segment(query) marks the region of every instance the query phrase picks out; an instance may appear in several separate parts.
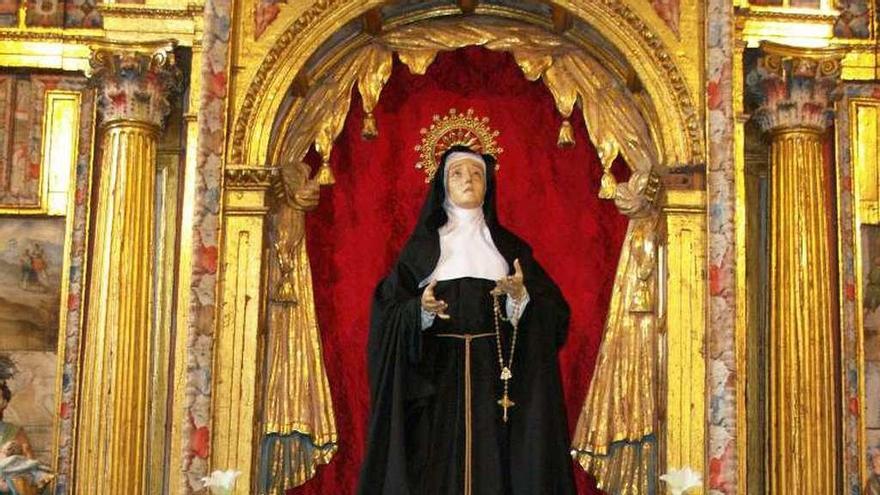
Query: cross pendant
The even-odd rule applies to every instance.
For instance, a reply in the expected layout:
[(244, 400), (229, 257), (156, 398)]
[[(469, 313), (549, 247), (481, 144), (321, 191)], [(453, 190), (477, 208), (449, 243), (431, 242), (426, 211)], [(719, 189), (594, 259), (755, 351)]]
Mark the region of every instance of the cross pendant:
[(510, 400), (506, 392), (497, 402), (502, 408), (503, 410), (503, 421), (506, 423), (508, 420), (508, 409), (516, 404), (511, 400)]

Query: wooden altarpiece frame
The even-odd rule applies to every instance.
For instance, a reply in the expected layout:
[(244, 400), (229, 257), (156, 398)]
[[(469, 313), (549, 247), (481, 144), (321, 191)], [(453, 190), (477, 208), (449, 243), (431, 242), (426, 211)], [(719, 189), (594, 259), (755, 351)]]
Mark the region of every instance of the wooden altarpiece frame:
[[(394, 54), (416, 74), (423, 74), (438, 52), (476, 45), (512, 53), (526, 78), (545, 82), (564, 120), (558, 144), (566, 146), (566, 123), (574, 110), (582, 111), (604, 170), (600, 195), (614, 202), (631, 219), (618, 267), (605, 333), (594, 379), (574, 438), (573, 455), (603, 483), (625, 483), (647, 491), (645, 464), (635, 463), (632, 472), (614, 474), (603, 460), (611, 443), (630, 439), (625, 432), (641, 432), (634, 445), (647, 438), (659, 439), (654, 470), (690, 466), (705, 474), (705, 365), (703, 348), (705, 327), (705, 195), (699, 190), (661, 190), (662, 178), (682, 166), (698, 168), (703, 156), (702, 141), (690, 95), (679, 92), (671, 103), (656, 97), (669, 91), (682, 76), (645, 54), (650, 47), (631, 49), (608, 41), (600, 46), (571, 30), (562, 32), (521, 13), (482, 6), (477, 15), (463, 17), (444, 12), (409, 14), (343, 40), (330, 40), (299, 56), (299, 69), (284, 101), (275, 101), (271, 138), (242, 123), (262, 119), (261, 99), (274, 83), (265, 81), (236, 123), (230, 153), (235, 162), (227, 167), (223, 249), (228, 266), (247, 266), (243, 258), (258, 255), (262, 262), (221, 278), (223, 300), (238, 299), (231, 293), (245, 281), (249, 291), (258, 291), (259, 328), (238, 328), (222, 316), (217, 342), (245, 340), (246, 351), (265, 357), (267, 343), (256, 336), (286, 335), (288, 345), (312, 352), (295, 370), (284, 360), (235, 367), (215, 378), (214, 403), (226, 402), (238, 392), (231, 387), (250, 386), (248, 415), (215, 406), (212, 463), (245, 467), (244, 485), (256, 487), (257, 464), (276, 465), (258, 457), (260, 439), (268, 434), (297, 436), (291, 455), (308, 458), (296, 473), (269, 475), (281, 485), (302, 484), (314, 475), (316, 466), (330, 461), (336, 448), (337, 435), (320, 346), (308, 254), (305, 245), (305, 214), (292, 196), (314, 171), (302, 161), (312, 146), (324, 162), (315, 175), (321, 184), (333, 184), (329, 160), (334, 141), (343, 129), (355, 84), (360, 93), (365, 116), (364, 135), (371, 138), (376, 132), (371, 114), (390, 75)], [(654, 365), (647, 380), (631, 389), (650, 396), (646, 410), (631, 415), (632, 423), (617, 431), (611, 426), (613, 410), (607, 394), (597, 389), (634, 350), (627, 346), (640, 326), (655, 342), (641, 347)], [(295, 406), (279, 409), (264, 399), (268, 388), (288, 379), (301, 382), (296, 389), (326, 397), (327, 404), (314, 408), (315, 397), (287, 397)], [(627, 183), (617, 184), (607, 171), (618, 154), (632, 167), (632, 177)], [(218, 346), (214, 362), (224, 362), (243, 350)], [(216, 435), (251, 439), (249, 447), (229, 445)], [(245, 165), (256, 148), (266, 154), (261, 166)], [(613, 454), (649, 458), (653, 453), (622, 450)], [(624, 64), (612, 54), (622, 50)], [(642, 84), (634, 84), (632, 79), (641, 73)], [(690, 386), (668, 388), (666, 382)]]

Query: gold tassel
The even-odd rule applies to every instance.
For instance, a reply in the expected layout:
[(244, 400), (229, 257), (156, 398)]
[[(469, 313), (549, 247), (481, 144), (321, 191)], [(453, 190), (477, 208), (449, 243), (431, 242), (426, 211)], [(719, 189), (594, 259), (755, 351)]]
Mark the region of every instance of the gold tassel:
[(616, 189), (617, 183), (610, 171), (610, 167), (604, 169), (601, 179), (599, 198), (604, 199), (613, 199), (616, 194)]
[(295, 292), (292, 281), (290, 279), (290, 275), (284, 275), (282, 279), (277, 286), (273, 299), (275, 302), (286, 303), (297, 303), (295, 295)]
[(575, 141), (573, 127), (568, 119), (564, 119), (560, 128), (557, 143), (558, 148), (570, 148), (575, 145)]
[(368, 112), (364, 117), (363, 123), (362, 134), (362, 138), (366, 140), (371, 140), (375, 139), (378, 135), (378, 131), (377, 124), (374, 114), (372, 112)]
[(318, 171), (316, 178), (318, 185), (330, 185), (335, 184), (336, 180), (328, 161), (324, 161)]

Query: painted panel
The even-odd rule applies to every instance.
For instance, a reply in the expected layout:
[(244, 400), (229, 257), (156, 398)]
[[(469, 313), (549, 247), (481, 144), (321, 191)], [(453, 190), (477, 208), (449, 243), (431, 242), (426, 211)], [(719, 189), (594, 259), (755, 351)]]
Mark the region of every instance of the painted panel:
[(64, 22), (65, 0), (27, 0), (26, 20), (27, 26), (46, 27), (64, 27)]
[(869, 418), (871, 402), (879, 400), (870, 391), (871, 384), (865, 359), (876, 354), (877, 345), (876, 328), (880, 319), (877, 309), (880, 255), (880, 226), (872, 225), (878, 222), (876, 203), (869, 200), (880, 196), (874, 188), (880, 187), (880, 183), (874, 182), (877, 165), (864, 160), (868, 156), (859, 141), (872, 134), (865, 132), (864, 118), (871, 115), (870, 106), (875, 105), (880, 97), (880, 87), (872, 84), (846, 83), (843, 88), (843, 97), (837, 108), (836, 124), (837, 140), (837, 151), (839, 234), (840, 243), (839, 262), (841, 293), (841, 360), (843, 411), (842, 433), (844, 494), (880, 493), (880, 479), (873, 475), (874, 491), (868, 490), (864, 485), (876, 463), (880, 474), (880, 431), (868, 429)]
[(39, 208), (41, 204), (41, 182), (40, 151), (43, 109), (42, 94), (45, 83), (42, 79), (25, 76), (10, 75), (0, 77), (0, 146), (0, 208)]
[(869, 476), (867, 485), (864, 493), (867, 495), (873, 495), (880, 494), (880, 430), (872, 430), (868, 432), (867, 442), (870, 447), (868, 456), (869, 468)]
[(14, 27), (17, 23), (17, 13), (19, 5), (17, 0), (0, 0), (0, 27)]
[(679, 34), (679, 27), (681, 7), (680, 0), (652, 0), (652, 5), (657, 13), (676, 34)]
[(38, 459), (51, 466), (57, 371), (57, 354), (65, 229), (65, 220), (61, 218), (36, 218), (6, 218), (0, 225), (0, 336), (0, 354), (11, 358), (17, 371), (7, 383), (13, 397), (3, 414), (3, 420), (24, 429)]
[(865, 39), (870, 37), (871, 33), (871, 9), (868, 0), (840, 0), (836, 2), (836, 8), (840, 10), (840, 15), (837, 20), (834, 27), (834, 32), (835, 36), (843, 38), (852, 38)]
[[(18, 23), (18, 12), (23, 1), (27, 2), (25, 19), (27, 26), (37, 27), (98, 28), (102, 27), (102, 19), (97, 9), (98, 0), (0, 0), (0, 27), (15, 27)], [(123, 0), (118, 3), (143, 3), (143, 1), (127, 1)]]
[(880, 489), (880, 227), (873, 225), (864, 225), (862, 229), (862, 273), (863, 289), (862, 296), (865, 375), (864, 422), (866, 431), (867, 465), (867, 473), (870, 479), (869, 484), (877, 484)]
[[(4, 434), (14, 430), (5, 425), (21, 427), (37, 459), (56, 474), (55, 494), (66, 494), (70, 467), (81, 317), (81, 307), (88, 225), (88, 207), (94, 110), (94, 93), (86, 89), (84, 78), (44, 75), (0, 74), (0, 102), (19, 102), (15, 105), (0, 105), (0, 165), (0, 184), (15, 183), (21, 172), (3, 151), (18, 144), (29, 153), (36, 148), (36, 166), (27, 160), (28, 166), (38, 170), (32, 176), (45, 177), (45, 182), (40, 182), (38, 207), (0, 207), (0, 381), (4, 381), (12, 396), (7, 408), (1, 402), (0, 449), (4, 443)], [(40, 116), (22, 117), (28, 111), (16, 98), (20, 88), (32, 93), (30, 113)], [(28, 123), (25, 130), (16, 137), (16, 120)]]
[(280, 9), (280, 0), (256, 0), (254, 7), (254, 34), (255, 38), (259, 38), (260, 36), (277, 17)]

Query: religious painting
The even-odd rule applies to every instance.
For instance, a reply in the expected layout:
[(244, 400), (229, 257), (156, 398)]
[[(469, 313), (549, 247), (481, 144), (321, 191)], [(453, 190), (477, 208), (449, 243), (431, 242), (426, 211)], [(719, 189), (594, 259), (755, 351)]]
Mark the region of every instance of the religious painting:
[(57, 354), (65, 229), (65, 218), (31, 218), (7, 217), (0, 219), (0, 336), (0, 354), (11, 360), (16, 372), (6, 381), (12, 397), (3, 415), (3, 420), (24, 430), (29, 438), (36, 459), (51, 465), (57, 373)]
[(14, 27), (17, 23), (18, 0), (0, 0), (0, 27)]
[[(863, 313), (865, 361), (880, 363), (880, 227), (874, 226), (862, 226), (862, 253), (863, 261), (862, 266), (864, 286), (863, 291)], [(876, 397), (880, 400), (880, 392)]]
[(676, 34), (679, 34), (679, 30), (680, 12), (681, 8), (679, 0), (652, 0), (652, 5), (657, 13)]
[(65, 0), (28, 0), (26, 21), (28, 26), (51, 27), (64, 27), (64, 22)]
[(277, 17), (280, 9), (279, 0), (256, 0), (254, 8), (254, 27), (255, 31), (254, 36), (258, 39), (262, 34)]
[(47, 81), (41, 78), (15, 75), (0, 75), (0, 209), (7, 208), (35, 209), (41, 206), (42, 181), (41, 158), (41, 139), (43, 119), (43, 97)]
[(64, 23), (65, 27), (94, 28), (98, 28), (102, 27), (103, 21), (97, 6), (98, 0), (67, 0), (65, 3), (65, 16)]
[(18, 0), (0, 0), (0, 15), (16, 15), (19, 7), (19, 4)]
[(834, 27), (834, 35), (843, 38), (852, 38), (865, 39), (870, 37), (871, 23), (871, 9), (868, 0), (843, 0), (836, 2), (836, 6), (840, 11), (840, 15), (837, 20)]
[(875, 477), (880, 477), (880, 227), (871, 225), (862, 226), (863, 327), (865, 370), (865, 395), (864, 399), (868, 474)]

